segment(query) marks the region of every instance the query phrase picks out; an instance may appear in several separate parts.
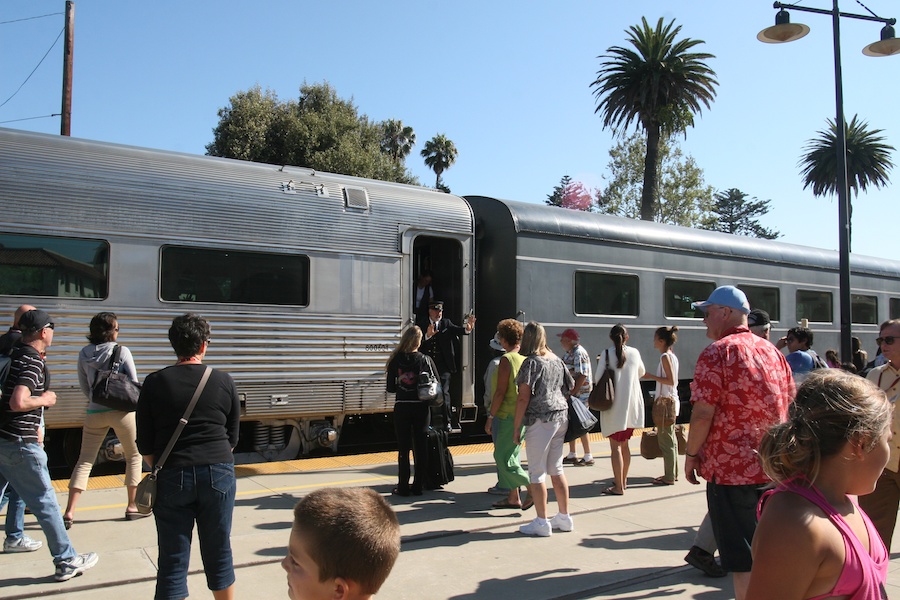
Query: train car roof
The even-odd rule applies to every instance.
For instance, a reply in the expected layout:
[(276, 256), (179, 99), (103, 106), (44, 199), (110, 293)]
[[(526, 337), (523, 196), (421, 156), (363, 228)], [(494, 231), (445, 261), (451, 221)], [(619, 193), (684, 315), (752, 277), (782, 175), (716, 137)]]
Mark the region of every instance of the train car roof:
[[(722, 257), (778, 263), (785, 263), (838, 270), (839, 252), (776, 241), (640, 220), (538, 204), (479, 196), (465, 196), (478, 216), (480, 202), (491, 202), (505, 206), (516, 232), (586, 239), (602, 239), (619, 243), (706, 254)], [(887, 259), (851, 254), (851, 270), (855, 272), (895, 278), (900, 277), (900, 262)]]

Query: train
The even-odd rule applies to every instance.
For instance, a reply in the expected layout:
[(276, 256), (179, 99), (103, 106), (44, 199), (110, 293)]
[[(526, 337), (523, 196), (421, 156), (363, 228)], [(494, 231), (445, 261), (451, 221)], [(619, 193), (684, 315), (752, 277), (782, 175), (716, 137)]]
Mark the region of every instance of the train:
[[(118, 314), (121, 342), (132, 350), (141, 376), (174, 362), (166, 331), (174, 315), (200, 312), (212, 323), (212, 345), (205, 362), (234, 376), (241, 402), (242, 438), (265, 460), (285, 460), (320, 450), (337, 451), (347, 419), (385, 418), (394, 401), (385, 391), (384, 365), (403, 328), (415, 321), (414, 293), (417, 275), (429, 270), (448, 317), (458, 323), (472, 310), (477, 318), (475, 330), (460, 342), (460, 367), (450, 386), (464, 425), (475, 431), (483, 418), (483, 373), (493, 354), (489, 345), (499, 319), (512, 318), (543, 323), (551, 337), (569, 327), (579, 330), (583, 346), (594, 356), (610, 345), (607, 332), (616, 322), (625, 324), (648, 369), (656, 369), (652, 331), (660, 325), (679, 325), (680, 386), (686, 390), (697, 357), (707, 343), (702, 316), (690, 307), (719, 285), (734, 284), (746, 292), (752, 305), (770, 312), (775, 337), (804, 319), (814, 331), (816, 350), (839, 346), (837, 252), (796, 245), (483, 196), (458, 196), (427, 188), (332, 174), (294, 166), (265, 164), (143, 148), (0, 128), (0, 320), (26, 302), (50, 311), (57, 326), (48, 359), (59, 403), (44, 415), (48, 429), (76, 458), (86, 401), (78, 388), (76, 362), (91, 316), (103, 310)], [(900, 262), (854, 255), (851, 262), (853, 333), (872, 349), (880, 321), (900, 316)]]

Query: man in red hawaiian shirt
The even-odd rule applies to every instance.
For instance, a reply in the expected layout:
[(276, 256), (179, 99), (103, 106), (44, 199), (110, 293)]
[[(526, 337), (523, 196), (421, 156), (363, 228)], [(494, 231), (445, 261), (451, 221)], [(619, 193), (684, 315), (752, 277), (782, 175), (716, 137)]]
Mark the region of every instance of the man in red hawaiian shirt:
[(707, 501), (723, 568), (733, 573), (736, 598), (742, 600), (745, 596), (752, 564), (751, 543), (756, 524), (756, 506), (761, 494), (760, 487), (769, 482), (758, 458), (757, 451), (763, 434), (770, 426), (786, 420), (789, 403), (794, 399), (795, 387), (791, 370), (784, 357), (773, 344), (751, 333), (746, 322), (750, 309), (745, 293), (732, 286), (716, 288), (707, 301), (694, 303), (693, 307), (703, 312), (708, 337), (714, 341), (699, 356), (691, 386), (692, 412), (684, 471), (689, 482), (699, 484), (697, 473), (707, 481)]

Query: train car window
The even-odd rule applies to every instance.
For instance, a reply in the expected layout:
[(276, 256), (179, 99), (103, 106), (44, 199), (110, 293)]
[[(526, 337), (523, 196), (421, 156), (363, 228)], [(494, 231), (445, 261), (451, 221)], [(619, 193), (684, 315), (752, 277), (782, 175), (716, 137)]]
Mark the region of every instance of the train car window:
[(877, 297), (858, 294), (851, 294), (851, 322), (859, 324), (878, 324)]
[(0, 294), (9, 295), (101, 299), (108, 296), (109, 256), (109, 244), (103, 240), (12, 234), (0, 234)]
[(797, 290), (796, 295), (796, 319), (799, 323), (803, 318), (811, 322), (829, 323), (833, 321), (833, 296), (831, 292), (807, 290)]
[(265, 304), (307, 306), (309, 301), (309, 258), (304, 255), (297, 255), (167, 246), (161, 249), (161, 286), (160, 295), (163, 301), (229, 303), (238, 304)]
[(779, 288), (741, 284), (736, 286), (745, 293), (752, 308), (765, 310), (772, 321), (778, 321), (781, 319), (780, 314), (780, 292)]
[(574, 285), (575, 309), (575, 314), (594, 314), (636, 316), (639, 314), (639, 278), (635, 275), (628, 275), (577, 271), (575, 275)]
[(691, 303), (706, 300), (716, 287), (715, 282), (710, 282), (676, 279), (666, 279), (664, 286), (664, 309), (666, 317), (674, 317), (703, 318), (703, 314), (698, 310), (692, 308)]
[(900, 298), (889, 298), (889, 319), (895, 319), (900, 318)]

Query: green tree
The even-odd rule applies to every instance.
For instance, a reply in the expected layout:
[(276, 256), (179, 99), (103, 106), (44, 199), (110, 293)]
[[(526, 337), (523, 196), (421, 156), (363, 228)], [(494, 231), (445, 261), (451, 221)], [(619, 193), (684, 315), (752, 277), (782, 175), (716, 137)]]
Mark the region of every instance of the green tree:
[(755, 198), (748, 200), (749, 195), (735, 188), (731, 188), (715, 195), (715, 203), (711, 211), (717, 216), (711, 227), (704, 228), (725, 233), (743, 235), (765, 239), (777, 239), (781, 234), (776, 230), (766, 228), (759, 223), (757, 217), (761, 217), (770, 212), (771, 208), (769, 199), (762, 201)]
[(447, 191), (450, 189), (442, 185), (441, 176), (443, 172), (455, 163), (458, 153), (454, 143), (443, 134), (438, 134), (426, 143), (421, 152), (421, 155), (424, 159), (425, 164), (435, 172), (436, 176), (436, 182), (435, 187)]
[(408, 126), (404, 126), (401, 120), (389, 119), (382, 124), (384, 132), (381, 142), (381, 150), (392, 158), (395, 162), (399, 162), (403, 160), (410, 154), (412, 149), (416, 142), (416, 135), (412, 127)]
[(571, 176), (565, 175), (561, 179), (559, 185), (555, 186), (553, 193), (549, 194), (545, 202), (547, 205), (561, 207), (563, 203), (563, 198), (565, 190), (572, 182)]
[(657, 197), (659, 151), (661, 139), (667, 134), (684, 131), (694, 123), (693, 115), (701, 112), (704, 105), (708, 110), (715, 97), (716, 75), (703, 61), (715, 57), (707, 53), (689, 52), (692, 48), (705, 42), (688, 38), (675, 40), (682, 27), (674, 27), (674, 20), (665, 26), (661, 17), (654, 30), (642, 16), (642, 25), (629, 27), (628, 40), (635, 50), (619, 46), (609, 47), (603, 63), (592, 86), (597, 102), (595, 113), (601, 113), (604, 128), (610, 128), (617, 134), (622, 134), (634, 123), (646, 132), (646, 150), (640, 214), (642, 220), (653, 220), (655, 209), (654, 202)]
[(328, 82), (301, 86), (299, 99), (283, 102), (270, 90), (262, 92), (258, 86), (245, 92), (239, 92), (230, 98), (230, 105), (219, 110), (219, 124), (213, 129), (214, 141), (206, 147), (207, 154), (275, 164), (302, 166), (318, 170), (403, 183), (419, 183), (401, 161), (396, 161), (380, 149), (385, 127), (359, 113), (352, 101), (342, 100)]
[[(711, 211), (713, 204), (713, 188), (705, 183), (703, 172), (690, 155), (686, 156), (670, 135), (661, 139), (659, 147), (656, 177), (658, 182), (657, 195), (653, 200), (653, 220), (666, 223), (691, 227), (707, 227), (711, 225)], [(600, 212), (632, 218), (640, 218), (642, 209), (642, 194), (645, 169), (646, 141), (639, 131), (621, 139), (609, 152), (607, 186), (596, 194), (596, 204)]]
[[(894, 165), (891, 160), (891, 154), (894, 150), (893, 146), (887, 145), (880, 129), (869, 129), (868, 123), (859, 121), (855, 114), (850, 123), (845, 125), (847, 179), (850, 190), (858, 197), (860, 190), (865, 191), (870, 184), (878, 188), (889, 184), (888, 174)], [(819, 132), (817, 137), (807, 143), (806, 150), (799, 163), (804, 184), (804, 189), (811, 186), (814, 196), (823, 196), (827, 194), (836, 194), (838, 185), (837, 146), (837, 126), (833, 120), (828, 119), (828, 129)], [(852, 232), (852, 198), (848, 198), (850, 223)]]

